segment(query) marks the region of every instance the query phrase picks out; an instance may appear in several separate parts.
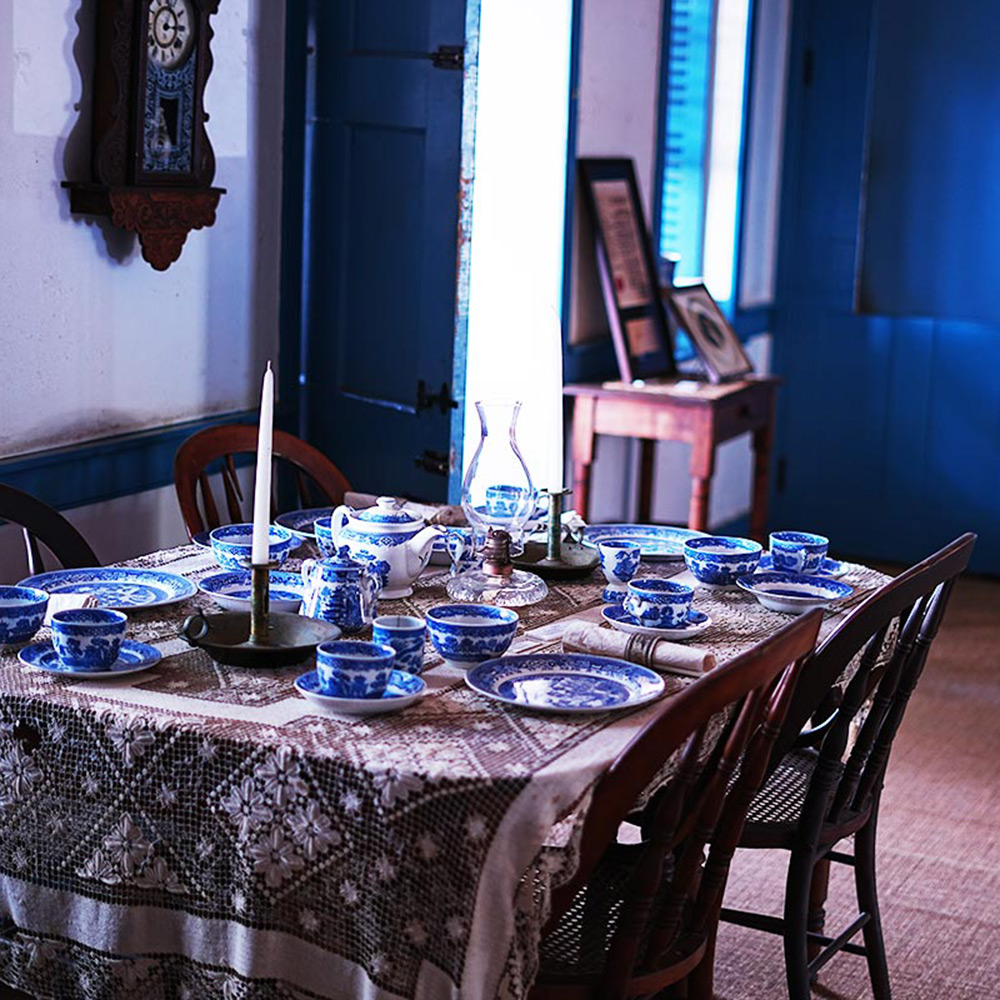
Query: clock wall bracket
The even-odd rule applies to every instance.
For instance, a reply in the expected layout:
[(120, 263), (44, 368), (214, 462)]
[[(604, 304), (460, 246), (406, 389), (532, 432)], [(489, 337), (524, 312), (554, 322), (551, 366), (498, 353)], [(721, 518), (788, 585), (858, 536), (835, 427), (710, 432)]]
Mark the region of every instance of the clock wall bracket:
[(72, 213), (106, 216), (113, 225), (138, 234), (143, 256), (156, 270), (164, 270), (179, 257), (189, 231), (213, 225), (223, 188), (213, 187), (215, 159), (205, 126), (208, 118), (203, 105), (204, 88), (212, 67), (210, 16), (217, 12), (219, 0), (98, 0), (90, 181), (66, 181)]

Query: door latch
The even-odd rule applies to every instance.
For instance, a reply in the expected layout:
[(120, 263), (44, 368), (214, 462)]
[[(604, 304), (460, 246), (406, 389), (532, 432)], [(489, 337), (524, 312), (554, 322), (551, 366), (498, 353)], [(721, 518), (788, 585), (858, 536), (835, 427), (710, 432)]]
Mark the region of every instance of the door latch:
[(435, 68), (450, 70), (462, 70), (464, 66), (464, 45), (441, 45), (433, 52), (426, 54)]
[(452, 398), (450, 387), (447, 382), (442, 383), (440, 390), (436, 393), (432, 394), (428, 392), (425, 380), (417, 380), (417, 412), (437, 407), (444, 416), (451, 410), (458, 408), (458, 402)]
[(429, 473), (446, 477), (449, 475), (449, 462), (448, 455), (429, 449), (425, 449), (422, 454), (415, 458), (415, 465), (419, 468)]

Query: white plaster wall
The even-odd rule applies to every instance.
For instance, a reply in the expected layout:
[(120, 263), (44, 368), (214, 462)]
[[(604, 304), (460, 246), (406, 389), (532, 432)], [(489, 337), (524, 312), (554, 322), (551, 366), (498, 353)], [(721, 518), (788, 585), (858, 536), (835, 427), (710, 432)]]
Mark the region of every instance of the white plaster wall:
[[(217, 159), (216, 185), (226, 188), (214, 227), (190, 233), (180, 259), (162, 274), (142, 260), (135, 238), (92, 218), (72, 216), (61, 180), (89, 178), (90, 103), (97, 0), (0, 0), (0, 269), (0, 458), (110, 435), (256, 406), (264, 361), (277, 356), (284, 30), (284, 5), (273, 0), (225, 0), (212, 22), (214, 65), (205, 96), (209, 133)], [(68, 512), (104, 563), (183, 541), (185, 537), (172, 487)], [(19, 534), (0, 527), (0, 578), (20, 572)]]

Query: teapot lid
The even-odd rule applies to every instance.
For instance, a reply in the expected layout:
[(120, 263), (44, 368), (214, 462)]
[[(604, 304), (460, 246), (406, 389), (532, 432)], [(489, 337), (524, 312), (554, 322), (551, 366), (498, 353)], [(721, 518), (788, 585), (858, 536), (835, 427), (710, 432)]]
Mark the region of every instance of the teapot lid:
[(366, 523), (395, 526), (400, 525), (422, 524), (424, 519), (404, 509), (401, 502), (393, 497), (384, 496), (377, 498), (375, 505), (356, 514), (355, 519)]

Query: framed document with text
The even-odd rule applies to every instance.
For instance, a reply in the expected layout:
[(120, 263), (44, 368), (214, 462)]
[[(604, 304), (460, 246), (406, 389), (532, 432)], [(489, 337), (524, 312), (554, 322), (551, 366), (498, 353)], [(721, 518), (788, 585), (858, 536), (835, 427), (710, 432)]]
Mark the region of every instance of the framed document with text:
[(603, 296), (622, 381), (673, 375), (675, 371), (672, 342), (660, 293), (657, 272), (640, 200), (632, 161), (628, 159), (583, 158), (578, 160), (584, 199), (594, 225), (596, 254)]

